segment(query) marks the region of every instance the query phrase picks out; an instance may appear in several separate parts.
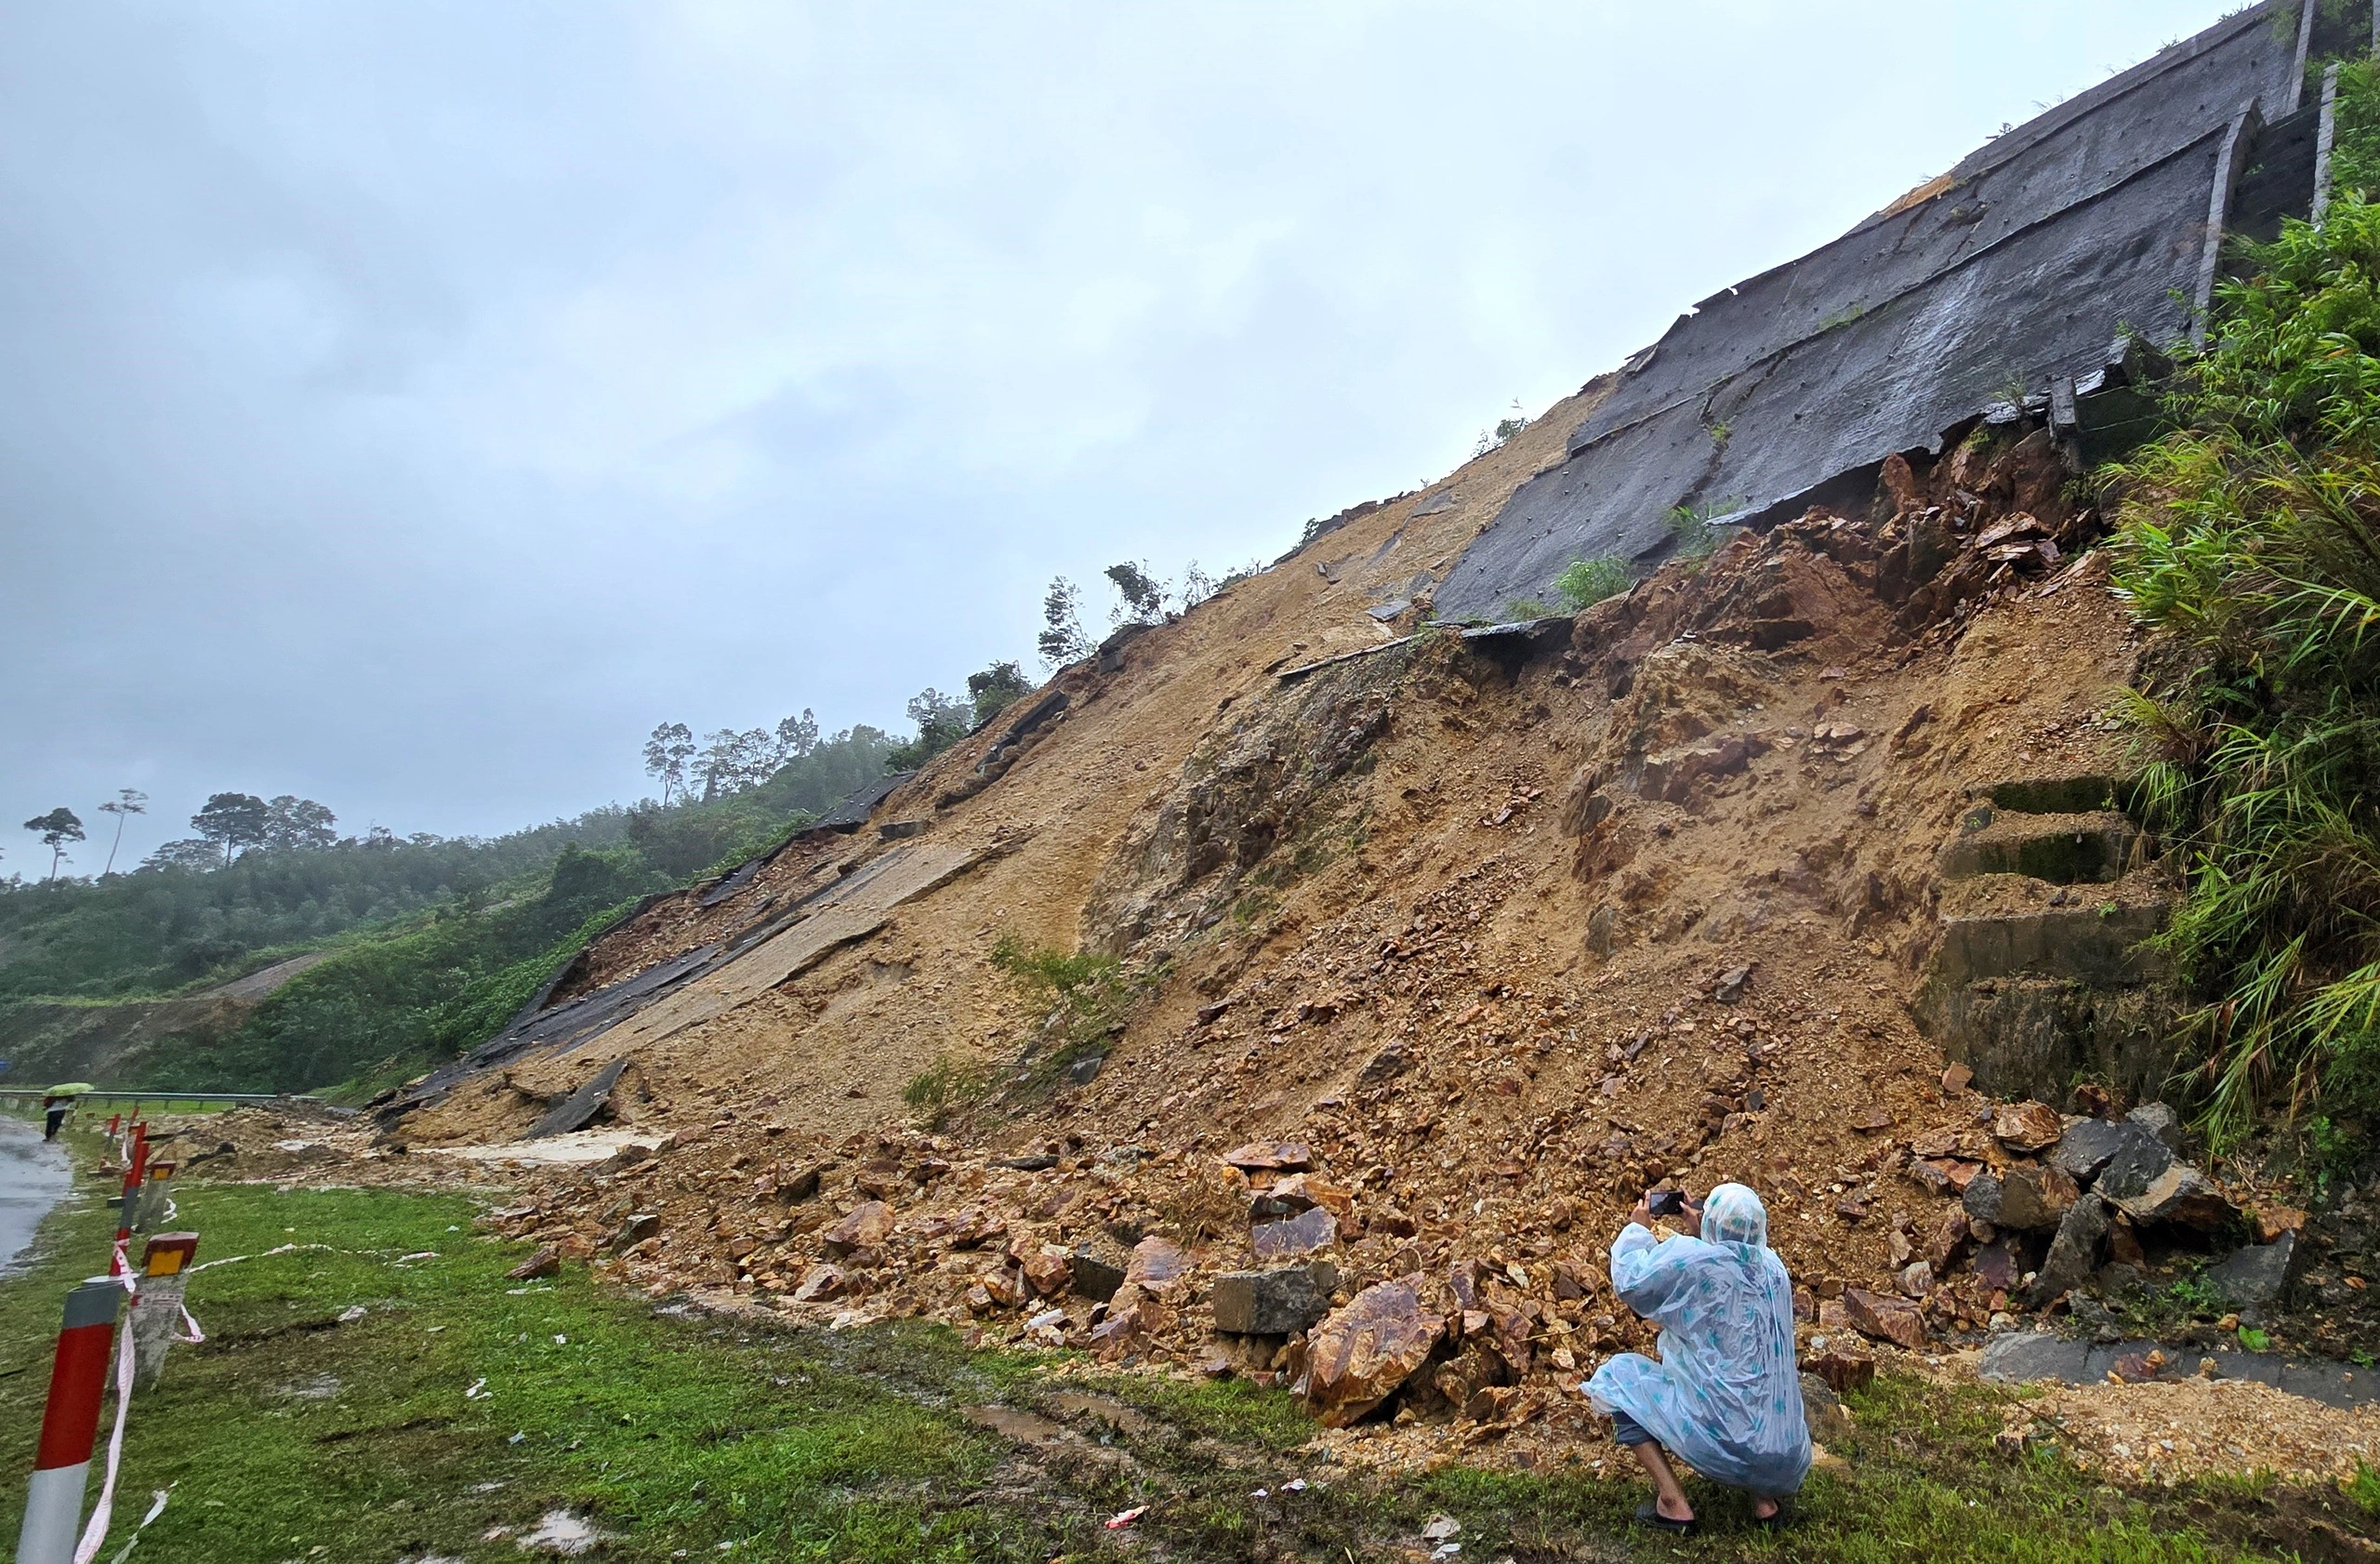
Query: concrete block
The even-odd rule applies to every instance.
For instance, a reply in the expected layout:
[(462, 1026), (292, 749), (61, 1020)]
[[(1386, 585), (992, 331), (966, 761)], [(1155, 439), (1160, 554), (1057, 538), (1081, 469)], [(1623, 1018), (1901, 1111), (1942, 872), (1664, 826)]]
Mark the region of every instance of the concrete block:
[(1337, 1267), (1327, 1261), (1263, 1271), (1224, 1273), (1215, 1279), (1210, 1296), (1217, 1330), (1234, 1334), (1289, 1334), (1307, 1329), (1328, 1313), (1338, 1279)]
[(1100, 1302), (1106, 1302), (1112, 1298), (1126, 1278), (1124, 1268), (1101, 1258), (1089, 1251), (1078, 1249), (1074, 1253), (1072, 1266), (1072, 1288), (1077, 1294)]

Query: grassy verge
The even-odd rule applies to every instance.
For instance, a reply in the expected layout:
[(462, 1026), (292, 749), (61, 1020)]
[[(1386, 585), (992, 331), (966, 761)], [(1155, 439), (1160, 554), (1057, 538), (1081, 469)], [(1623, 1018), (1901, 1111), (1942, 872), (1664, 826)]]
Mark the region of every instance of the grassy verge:
[[(203, 1234), (202, 1257), (259, 1256), (199, 1274), (190, 1295), (210, 1340), (178, 1349), (162, 1387), (136, 1400), (113, 1553), (157, 1489), (174, 1495), (135, 1556), (210, 1564), (292, 1559), (520, 1558), (513, 1537), (557, 1507), (577, 1511), (612, 1536), (601, 1557), (639, 1561), (741, 1554), (774, 1559), (1030, 1560), (1145, 1554), (1195, 1560), (1419, 1558), (1421, 1523), (1440, 1510), (1462, 1520), (1463, 1558), (1696, 1558), (2197, 1561), (2301, 1545), (2321, 1518), (2304, 1498), (2254, 1484), (2136, 1497), (2096, 1485), (2049, 1454), (1995, 1453), (2001, 1396), (1886, 1384), (1862, 1398), (1849, 1472), (1813, 1479), (1799, 1529), (1778, 1539), (1751, 1531), (1732, 1495), (1707, 1493), (1708, 1531), (1689, 1544), (1632, 1535), (1624, 1523), (1639, 1491), (1581, 1475), (1495, 1474), (1458, 1467), (1400, 1479), (1368, 1478), (1300, 1451), (1309, 1429), (1281, 1396), (1239, 1385), (1051, 1376), (1050, 1359), (966, 1352), (947, 1332), (911, 1324), (836, 1334), (745, 1326), (602, 1290), (575, 1270), (541, 1283), (507, 1280), (523, 1248), (474, 1234), (467, 1199), (383, 1192), (196, 1186), (182, 1196), (184, 1220)], [(53, 1217), (31, 1273), (0, 1286), (0, 1453), (20, 1473), (27, 1466), (61, 1292), (104, 1253), (105, 1208), (89, 1201)], [(969, 1420), (969, 1410), (995, 1404), (1040, 1415), (1044, 1438), (1023, 1444)], [(1144, 1503), (1151, 1512), (1129, 1531), (1108, 1531), (1105, 1517)], [(21, 1487), (0, 1495), (0, 1531), (13, 1535)]]

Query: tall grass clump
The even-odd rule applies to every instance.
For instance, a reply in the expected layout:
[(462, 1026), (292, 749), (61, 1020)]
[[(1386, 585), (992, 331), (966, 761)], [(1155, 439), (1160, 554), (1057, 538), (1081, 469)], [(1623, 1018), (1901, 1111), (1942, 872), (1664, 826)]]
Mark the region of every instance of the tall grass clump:
[(1672, 509), (1665, 523), (1674, 542), (1673, 556), (1699, 568), (1699, 563), (1708, 559), (1743, 529), (1720, 520), (1740, 509), (1739, 502), (1725, 501), (1700, 506), (1680, 505)]
[(2347, 190), (2333, 204), (2322, 230), (2293, 222), (2274, 243), (2243, 250), (2246, 275), (2221, 287), (2206, 349), (2179, 366), (2173, 404), (2176, 428), (2110, 471), (2119, 503), (2114, 583), (2138, 617), (2167, 638), (2162, 670), (2125, 698), (2144, 764), (2138, 795), (2185, 877), (2186, 897), (2160, 943), (2199, 1001), (2183, 1023), (2207, 1127), (2220, 1140), (2237, 1136), (2267, 1107), (2367, 1114), (2380, 1099), (2380, 210)]

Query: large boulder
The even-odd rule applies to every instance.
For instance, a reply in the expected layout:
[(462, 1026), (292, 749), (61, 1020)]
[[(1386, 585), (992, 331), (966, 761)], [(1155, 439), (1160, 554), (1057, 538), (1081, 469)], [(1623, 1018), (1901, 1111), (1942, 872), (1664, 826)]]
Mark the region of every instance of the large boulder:
[(2136, 1198), (2176, 1162), (2171, 1148), (2149, 1129), (2126, 1121), (2117, 1126), (2119, 1136), (2096, 1178), (2096, 1188), (2112, 1200)]
[(2147, 1133), (2122, 1122), (2084, 1117), (2070, 1120), (2050, 1160), (2081, 1186), (2089, 1186), (2128, 1139)]
[(1444, 1334), (1445, 1319), (1423, 1306), (1417, 1275), (1368, 1287), (1310, 1332), (1305, 1397), (1307, 1407), (1326, 1427), (1345, 1427), (1375, 1409), (1422, 1367)]
[(1051, 1297), (1068, 1290), (1072, 1278), (1072, 1256), (1069, 1251), (1060, 1245), (1034, 1242), (1020, 1239), (1009, 1247), (1009, 1257), (1015, 1263), (1031, 1291), (1039, 1296)]
[(1337, 1268), (1327, 1261), (1263, 1271), (1224, 1273), (1215, 1279), (1210, 1296), (1216, 1330), (1236, 1334), (1286, 1335), (1305, 1330), (1329, 1311), (1331, 1293), (1337, 1284)]
[(1250, 1143), (1224, 1153), (1221, 1160), (1245, 1173), (1301, 1172), (1313, 1166), (1311, 1148), (1303, 1143), (1265, 1141)]
[(1124, 1279), (1148, 1292), (1162, 1293), (1182, 1282), (1190, 1267), (1190, 1258), (1171, 1240), (1153, 1235), (1143, 1239), (1135, 1245), (1126, 1267)]
[(2065, 1212), (2047, 1254), (2029, 1292), (2028, 1302), (2037, 1307), (2082, 1284), (2096, 1271), (2100, 1249), (2106, 1239), (2112, 1215), (2107, 1201), (2097, 1193), (2086, 1193)]
[(1813, 1443), (1822, 1447), (1838, 1445), (1846, 1441), (1854, 1430), (1853, 1420), (1831, 1383), (1818, 1372), (1805, 1371), (1800, 1377), (1806, 1429)]
[(1338, 1221), (1329, 1209), (1316, 1204), (1294, 1216), (1280, 1221), (1260, 1224), (1251, 1229), (1250, 1243), (1257, 1259), (1265, 1260), (1305, 1254), (1332, 1246), (1338, 1239)]
[(1872, 1383), (1877, 1369), (1874, 1358), (1856, 1336), (1839, 1334), (1812, 1339), (1809, 1350), (1800, 1362), (1805, 1384), (1810, 1377), (1816, 1377), (1840, 1395)]
[(879, 1248), (892, 1235), (894, 1226), (893, 1213), (884, 1201), (868, 1200), (857, 1205), (821, 1235), (821, 1241), (830, 1254), (842, 1255), (856, 1250)]
[(1915, 1305), (1901, 1299), (1874, 1293), (1859, 1289), (1846, 1289), (1841, 1300), (1845, 1318), (1853, 1328), (1871, 1339), (1891, 1342), (1911, 1351), (1923, 1350), (1926, 1339), (1923, 1319)]
[(1978, 1173), (1970, 1182), (1961, 1197), (1962, 1209), (1971, 1223), (1998, 1224), (2003, 1202), (2003, 1186), (1998, 1175), (1987, 1172)]
[(2135, 1108), (2126, 1116), (2126, 1121), (2149, 1132), (2178, 1156), (2183, 1151), (2185, 1144), (2185, 1133), (2178, 1115), (2170, 1106), (2161, 1102), (2151, 1102)]

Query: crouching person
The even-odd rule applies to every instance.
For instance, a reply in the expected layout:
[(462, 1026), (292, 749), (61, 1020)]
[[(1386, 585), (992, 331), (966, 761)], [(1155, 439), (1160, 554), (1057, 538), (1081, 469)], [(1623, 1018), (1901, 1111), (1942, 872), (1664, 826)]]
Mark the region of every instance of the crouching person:
[(1781, 1501), (1800, 1488), (1812, 1460), (1796, 1364), (1792, 1285), (1783, 1263), (1767, 1246), (1765, 1211), (1751, 1188), (1728, 1183), (1714, 1188), (1699, 1210), (1699, 1239), (1655, 1239), (1651, 1195), (1643, 1199), (1611, 1249), (1610, 1279), (1618, 1298), (1660, 1328), (1659, 1363), (1639, 1354), (1620, 1354), (1599, 1368), (1585, 1386), (1596, 1410), (1614, 1419), (1616, 1438), (1643, 1465), (1656, 1486), (1656, 1498), (1637, 1510), (1639, 1521), (1669, 1531), (1692, 1532), (1697, 1518), (1666, 1455), (1673, 1452), (1707, 1478), (1751, 1493), (1755, 1518), (1765, 1527), (1784, 1524)]

